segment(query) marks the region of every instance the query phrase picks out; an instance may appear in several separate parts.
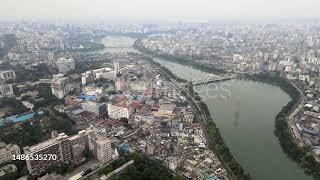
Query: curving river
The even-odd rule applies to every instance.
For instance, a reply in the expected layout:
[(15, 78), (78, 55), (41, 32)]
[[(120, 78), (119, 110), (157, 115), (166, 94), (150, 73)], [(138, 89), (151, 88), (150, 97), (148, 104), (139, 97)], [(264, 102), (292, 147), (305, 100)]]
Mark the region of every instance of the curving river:
[[(280, 147), (278, 139), (274, 134), (275, 122), (275, 116), (290, 100), (289, 96), (277, 86), (254, 81), (233, 79), (232, 80), (204, 85), (194, 87), (207, 105), (220, 132), (225, 142), (236, 159), (250, 175), (253, 179), (260, 180), (312, 180), (312, 178), (304, 174), (303, 170), (293, 161), (287, 157)], [(209, 76), (211, 74), (200, 71), (188, 66), (175, 63), (159, 58), (153, 59), (165, 66), (178, 76), (185, 79), (191, 80), (195, 80)], [(127, 37), (111, 36), (102, 40), (106, 47), (105, 52), (124, 52), (124, 50), (132, 52), (137, 52), (132, 47), (134, 40)], [(117, 48), (117, 44), (122, 45)]]

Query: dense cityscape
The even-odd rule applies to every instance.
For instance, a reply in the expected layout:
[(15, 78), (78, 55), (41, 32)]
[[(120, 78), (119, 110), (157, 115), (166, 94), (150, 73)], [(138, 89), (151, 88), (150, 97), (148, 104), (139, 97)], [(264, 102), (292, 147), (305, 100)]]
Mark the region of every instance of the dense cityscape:
[(32, 19), (18, 20), (2, 17), (0, 11), (0, 180), (20, 180), (143, 179), (201, 179), (210, 180), (291, 179), (320, 179), (320, 21), (314, 18), (243, 22), (218, 20), (198, 21), (155, 20), (151, 22), (110, 22), (102, 16), (89, 22), (56, 20)]

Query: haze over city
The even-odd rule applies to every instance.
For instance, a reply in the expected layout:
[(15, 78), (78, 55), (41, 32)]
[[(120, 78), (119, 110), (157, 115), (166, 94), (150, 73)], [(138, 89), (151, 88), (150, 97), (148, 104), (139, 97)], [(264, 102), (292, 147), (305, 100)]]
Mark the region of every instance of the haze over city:
[(28, 19), (32, 18), (45, 19), (76, 20), (92, 20), (97, 19), (101, 20), (106, 19), (123, 19), (127, 20), (136, 19), (142, 19), (189, 20), (207, 20), (212, 18), (217, 19), (252, 20), (282, 18), (315, 18), (320, 17), (320, 12), (318, 8), (320, 6), (320, 2), (316, 0), (252, 0), (174, 0), (176, 1), (168, 0), (30, 0), (26, 1), (14, 0), (2, 0), (0, 8), (0, 19)]
[(320, 180), (320, 0), (1, 0), (0, 5), (0, 180), (104, 180), (111, 179), (142, 180)]

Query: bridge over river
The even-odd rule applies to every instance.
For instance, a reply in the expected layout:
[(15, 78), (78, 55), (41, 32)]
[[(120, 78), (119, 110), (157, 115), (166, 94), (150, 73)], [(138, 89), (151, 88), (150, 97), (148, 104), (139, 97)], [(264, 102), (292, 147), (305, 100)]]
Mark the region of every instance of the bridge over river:
[(198, 85), (211, 83), (215, 82), (228, 80), (236, 78), (236, 75), (234, 74), (227, 74), (217, 75), (213, 74), (209, 74), (203, 78), (196, 80), (191, 80), (192, 84), (194, 85)]

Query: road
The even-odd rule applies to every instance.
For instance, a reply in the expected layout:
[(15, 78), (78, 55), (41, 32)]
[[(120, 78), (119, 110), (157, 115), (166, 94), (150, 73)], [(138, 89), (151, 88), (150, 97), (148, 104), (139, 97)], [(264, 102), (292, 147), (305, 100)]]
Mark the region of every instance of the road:
[(293, 136), (295, 141), (300, 147), (304, 146), (304, 142), (299, 131), (296, 126), (294, 122), (294, 119), (295, 117), (302, 109), (303, 108), (306, 101), (306, 98), (304, 94), (301, 89), (297, 87), (294, 83), (290, 81), (290, 83), (299, 91), (301, 98), (300, 96), (300, 100), (299, 98), (300, 103), (296, 109), (289, 115), (288, 119), (288, 123), (290, 127), (291, 128), (289, 128)]

